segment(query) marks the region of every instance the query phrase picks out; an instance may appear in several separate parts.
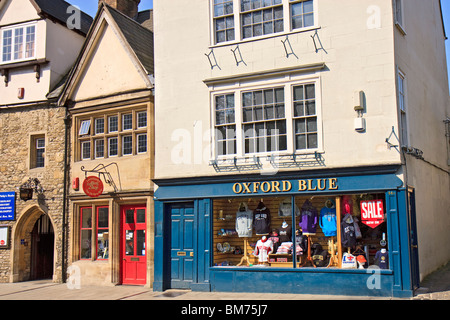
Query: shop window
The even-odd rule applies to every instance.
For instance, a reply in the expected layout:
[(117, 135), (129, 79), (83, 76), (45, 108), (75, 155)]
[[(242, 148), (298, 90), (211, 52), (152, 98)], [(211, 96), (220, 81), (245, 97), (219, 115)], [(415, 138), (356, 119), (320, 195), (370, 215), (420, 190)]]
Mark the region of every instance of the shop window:
[[(260, 198), (253, 197), (249, 198), (219, 199), (213, 201), (213, 265), (217, 267), (224, 266), (246, 267), (261, 266), (279, 268), (331, 268), (364, 269), (371, 267), (388, 269), (387, 235), (385, 199), (384, 194), (357, 194), (341, 196), (296, 196), (293, 211), (290, 196), (284, 197), (277, 196)], [(337, 216), (336, 201), (340, 202), (340, 217)]]
[[(109, 256), (109, 208), (106, 206), (101, 206), (99, 207), (84, 207), (80, 208), (80, 259), (85, 260), (92, 260), (92, 257), (95, 257), (95, 260), (106, 260)], [(95, 242), (95, 246), (91, 245)]]

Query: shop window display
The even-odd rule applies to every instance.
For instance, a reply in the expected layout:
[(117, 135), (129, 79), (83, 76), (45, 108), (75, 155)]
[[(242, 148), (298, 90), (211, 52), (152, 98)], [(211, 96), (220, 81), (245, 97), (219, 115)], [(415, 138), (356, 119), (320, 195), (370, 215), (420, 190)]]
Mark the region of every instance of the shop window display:
[[(295, 196), (294, 210), (292, 210), (292, 196), (277, 196), (222, 199), (214, 200), (213, 239), (214, 252), (213, 267), (229, 267), (320, 268), (364, 269), (375, 265), (382, 269), (389, 269), (384, 194), (358, 194), (340, 196)], [(373, 217), (377, 218), (378, 222), (373, 222)], [(338, 202), (340, 210), (336, 208)]]

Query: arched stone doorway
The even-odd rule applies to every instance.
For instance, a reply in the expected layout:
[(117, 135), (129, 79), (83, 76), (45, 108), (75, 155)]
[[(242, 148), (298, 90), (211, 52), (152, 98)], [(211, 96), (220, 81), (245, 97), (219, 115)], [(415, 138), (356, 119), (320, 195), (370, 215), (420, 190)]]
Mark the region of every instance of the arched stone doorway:
[(23, 210), (13, 230), (13, 234), (11, 268), (12, 272), (11, 277), (11, 282), (17, 282), (41, 279), (52, 279), (55, 271), (55, 232), (51, 218), (37, 205), (33, 205)]
[(35, 223), (31, 236), (31, 255), (30, 280), (51, 279), (53, 275), (54, 247), (54, 231), (50, 219), (48, 215), (42, 215)]

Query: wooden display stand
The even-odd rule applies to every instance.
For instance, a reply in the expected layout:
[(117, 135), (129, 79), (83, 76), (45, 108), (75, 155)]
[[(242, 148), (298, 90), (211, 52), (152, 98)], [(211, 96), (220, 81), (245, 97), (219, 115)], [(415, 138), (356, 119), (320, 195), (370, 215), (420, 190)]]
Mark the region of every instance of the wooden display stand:
[(244, 255), (241, 259), (240, 263), (236, 266), (240, 266), (244, 264), (245, 262), (247, 266), (250, 266), (250, 263), (249, 258), (247, 254), (247, 247), (248, 241), (246, 238), (244, 241)]
[(302, 264), (302, 267), (306, 265), (309, 261), (314, 268), (316, 268), (316, 266), (313, 262), (313, 260), (311, 256), (311, 242), (310, 235), (306, 235), (308, 240), (308, 243), (307, 256)]
[(339, 261), (335, 251), (334, 245), (335, 247), (334, 241), (334, 237), (330, 237), (332, 238), (329, 241), (329, 247), (331, 247), (331, 254), (329, 263), (327, 267), (327, 268), (334, 267), (339, 265)]

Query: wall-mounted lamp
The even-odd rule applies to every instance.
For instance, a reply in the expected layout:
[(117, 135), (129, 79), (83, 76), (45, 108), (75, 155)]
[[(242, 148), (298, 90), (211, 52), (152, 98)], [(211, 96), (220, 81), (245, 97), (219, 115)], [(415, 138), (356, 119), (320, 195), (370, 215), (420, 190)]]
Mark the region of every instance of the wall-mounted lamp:
[(41, 185), (39, 180), (36, 178), (29, 178), (28, 181), (21, 185), (19, 189), (20, 193), (20, 199), (24, 201), (27, 201), (32, 199), (33, 195), (33, 191), (36, 191), (37, 194), (42, 194), (44, 190), (43, 189)]
[(365, 95), (364, 91), (360, 91), (355, 93), (354, 100), (354, 109), (357, 113), (357, 117), (354, 121), (354, 127), (357, 132), (364, 132), (366, 129), (366, 122), (364, 118), (363, 119), (363, 114), (365, 111)]

